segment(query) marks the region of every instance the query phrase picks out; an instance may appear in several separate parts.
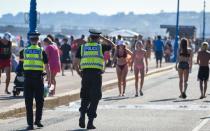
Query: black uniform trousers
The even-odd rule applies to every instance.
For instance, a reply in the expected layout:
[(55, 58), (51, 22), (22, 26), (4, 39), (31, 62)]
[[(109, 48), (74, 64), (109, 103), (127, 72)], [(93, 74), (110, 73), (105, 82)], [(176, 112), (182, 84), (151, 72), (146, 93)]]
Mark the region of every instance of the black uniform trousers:
[(25, 77), (24, 85), (24, 89), (25, 103), (26, 107), (27, 121), (28, 125), (33, 125), (33, 98), (35, 98), (36, 104), (36, 117), (35, 121), (38, 122), (40, 122), (42, 118), (42, 114), (44, 99), (43, 92), (44, 94), (44, 88), (43, 79), (41, 75), (40, 78), (31, 78)]
[(102, 85), (102, 75), (101, 71), (87, 70), (89, 71), (83, 71), (82, 74), (82, 86), (80, 95), (81, 99), (81, 106), (79, 110), (79, 111), (84, 114), (87, 113), (89, 119), (93, 119), (97, 117), (96, 111), (98, 106), (99, 100), (101, 99), (102, 95), (101, 89)]

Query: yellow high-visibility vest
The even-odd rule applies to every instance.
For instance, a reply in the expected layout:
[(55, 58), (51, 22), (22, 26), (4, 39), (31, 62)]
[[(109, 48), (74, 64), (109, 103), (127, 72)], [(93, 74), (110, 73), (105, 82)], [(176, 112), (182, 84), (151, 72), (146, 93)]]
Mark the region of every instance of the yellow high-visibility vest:
[(37, 45), (31, 45), (31, 46), (26, 48), (25, 50), (24, 48), (24, 62), (23, 66), (24, 70), (40, 71), (43, 71), (44, 69), (43, 54), (42, 55), (43, 49), (41, 48)]
[(100, 44), (93, 42), (91, 43), (87, 43), (81, 46), (81, 60), (80, 65), (81, 69), (88, 69), (86, 68), (98, 69), (103, 70), (104, 64), (104, 59), (103, 55), (102, 48), (101, 44)]

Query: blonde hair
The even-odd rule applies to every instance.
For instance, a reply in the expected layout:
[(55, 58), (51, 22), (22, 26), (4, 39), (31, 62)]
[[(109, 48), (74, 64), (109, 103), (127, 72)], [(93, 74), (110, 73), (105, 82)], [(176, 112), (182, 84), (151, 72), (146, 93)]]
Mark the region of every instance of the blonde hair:
[(201, 48), (202, 51), (204, 51), (208, 50), (209, 44), (208, 46), (208, 42), (203, 42)]

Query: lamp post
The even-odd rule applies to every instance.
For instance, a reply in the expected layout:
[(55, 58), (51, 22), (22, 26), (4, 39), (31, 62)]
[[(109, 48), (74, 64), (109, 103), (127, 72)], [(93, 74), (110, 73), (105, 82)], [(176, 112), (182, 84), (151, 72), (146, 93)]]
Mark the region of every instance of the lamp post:
[(29, 20), (29, 30), (28, 35), (29, 33), (33, 33), (37, 32), (37, 12), (36, 8), (37, 4), (36, 0), (32, 0), (30, 1), (30, 5)]
[(174, 57), (173, 61), (175, 62), (177, 58), (178, 42), (179, 40), (179, 10), (180, 0), (178, 0), (177, 7), (177, 13), (176, 26), (176, 34), (175, 38), (174, 51)]
[(204, 4), (203, 17), (203, 41), (205, 41), (205, 32), (206, 18), (206, 14), (205, 10), (206, 6), (206, 1), (204, 0)]

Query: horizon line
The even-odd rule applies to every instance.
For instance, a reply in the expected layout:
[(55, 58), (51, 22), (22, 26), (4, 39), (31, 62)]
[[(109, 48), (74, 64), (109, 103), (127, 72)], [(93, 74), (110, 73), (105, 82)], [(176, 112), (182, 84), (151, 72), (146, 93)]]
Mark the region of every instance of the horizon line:
[[(52, 12), (54, 11), (48, 12), (40, 12), (38, 13), (44, 14), (48, 14), (53, 13), (51, 14), (61, 13), (61, 12), (65, 14), (72, 14), (83, 15), (96, 14), (102, 16), (111, 16), (116, 15), (122, 13), (126, 15), (128, 15), (132, 13), (134, 15), (149, 15), (156, 14), (171, 13), (178, 13), (175, 11), (167, 11), (161, 10), (160, 12), (156, 12), (144, 13), (136, 13), (132, 11), (128, 12), (125, 12), (121, 11), (111, 14), (106, 14), (98, 13), (94, 11), (85, 13), (72, 12), (60, 11)], [(27, 12), (19, 12), (15, 13), (8, 13), (0, 14), (0, 19), (3, 15), (7, 15), (10, 14), (14, 16), (15, 16), (21, 13), (29, 13)], [(191, 13), (189, 12), (194, 13), (201, 13), (204, 11), (180, 11), (180, 13)], [(206, 13), (210, 13), (210, 11), (206, 11)]]

